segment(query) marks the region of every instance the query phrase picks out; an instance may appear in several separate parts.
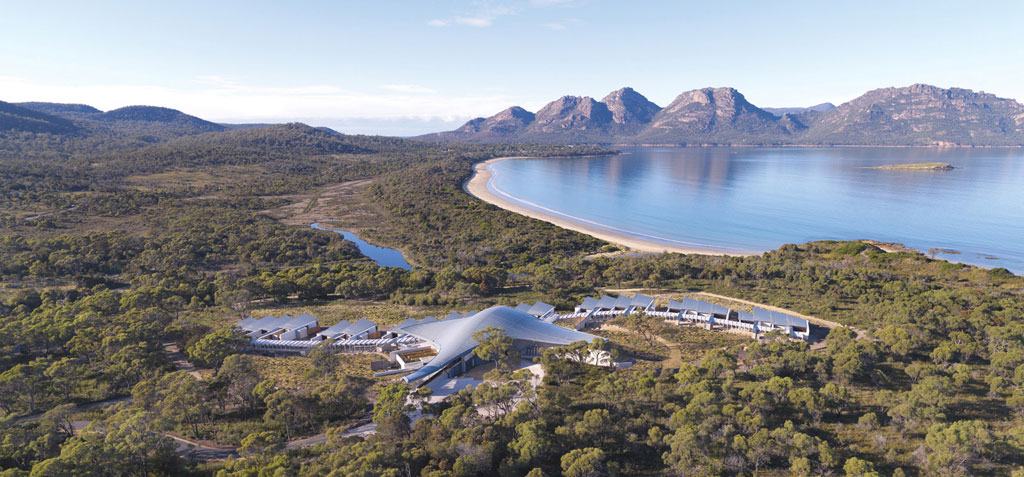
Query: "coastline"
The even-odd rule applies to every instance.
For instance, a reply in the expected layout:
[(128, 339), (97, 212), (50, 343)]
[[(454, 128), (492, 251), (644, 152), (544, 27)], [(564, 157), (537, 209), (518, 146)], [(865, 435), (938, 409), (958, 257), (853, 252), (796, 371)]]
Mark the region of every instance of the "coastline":
[(473, 175), (463, 184), (463, 189), (472, 196), (506, 210), (550, 223), (559, 227), (575, 231), (628, 248), (631, 252), (662, 253), (671, 252), (687, 254), (737, 256), (759, 255), (759, 252), (737, 252), (669, 244), (653, 240), (649, 240), (588, 225), (513, 202), (492, 192), (487, 186), (493, 176), (488, 166), (504, 160), (523, 158), (518, 156), (495, 158), (475, 163)]

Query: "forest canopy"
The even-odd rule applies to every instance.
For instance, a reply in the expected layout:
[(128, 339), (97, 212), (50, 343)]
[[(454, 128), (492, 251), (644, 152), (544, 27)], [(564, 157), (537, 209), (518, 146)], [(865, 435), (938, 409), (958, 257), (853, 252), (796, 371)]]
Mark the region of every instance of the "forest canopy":
[[(225, 131), (173, 115), (164, 130), (145, 122), (145, 110), (101, 124), (74, 122), (75, 132), (6, 130), (0, 134), (0, 467), (5, 475), (62, 475), (105, 472), (111, 475), (851, 475), (1010, 475), (1024, 464), (1024, 280), (1002, 269), (988, 270), (936, 260), (915, 252), (888, 252), (861, 242), (811, 242), (748, 257), (602, 254), (615, 246), (487, 205), (461, 190), (475, 162), (495, 157), (584, 155), (608, 151), (593, 147), (433, 144), (403, 139), (345, 135), (297, 124)], [(370, 375), (372, 357), (315, 352), (306, 357), (267, 357), (243, 352), (247, 341), (228, 325), (260, 307), (337, 309), (360, 316), (386, 308), (388, 320), (539, 299), (568, 310), (585, 296), (611, 289), (640, 289), (656, 294), (705, 292), (772, 305), (837, 322), (814, 347), (772, 335), (757, 341), (636, 316), (602, 332), (614, 352), (638, 361), (632, 368), (599, 368), (561, 359), (596, 343), (549, 351), (537, 359), (545, 374), (541, 387), (502, 365), (485, 384), (413, 412), (405, 405), (429, 400), (415, 390)], [(337, 234), (310, 229), (308, 218), (321, 215), (375, 243), (400, 249), (414, 269), (380, 268)], [(182, 452), (175, 437), (211, 443), (230, 460), (206, 460)], [(374, 423), (373, 435), (347, 437), (345, 430)], [(502, 344), (498, 330), (490, 330), (485, 356)]]

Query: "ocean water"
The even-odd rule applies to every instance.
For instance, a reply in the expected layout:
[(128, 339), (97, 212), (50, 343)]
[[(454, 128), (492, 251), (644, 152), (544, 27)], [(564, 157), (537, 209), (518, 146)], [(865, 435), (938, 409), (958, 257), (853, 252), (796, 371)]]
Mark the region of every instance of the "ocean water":
[[(969, 148), (708, 148), (625, 148), (622, 155), (584, 158), (525, 159), (504, 160), (491, 166), (490, 190), (525, 205), (593, 226), (666, 243), (728, 251), (760, 252), (775, 249), (784, 244), (826, 239), (842, 240), (865, 239), (900, 243), (918, 250), (943, 249), (935, 257), (989, 267), (1004, 267), (1018, 274), (1024, 273), (1024, 149)], [(951, 171), (880, 170), (872, 166), (945, 161), (957, 168)]]
[(412, 266), (405, 260), (402, 252), (398, 250), (371, 244), (362, 239), (350, 232), (328, 228), (318, 223), (313, 223), (310, 227), (319, 230), (335, 232), (341, 235), (346, 240), (353, 242), (358, 248), (361, 253), (368, 258), (375, 261), (378, 266), (389, 267), (395, 267), (407, 270), (411, 270)]

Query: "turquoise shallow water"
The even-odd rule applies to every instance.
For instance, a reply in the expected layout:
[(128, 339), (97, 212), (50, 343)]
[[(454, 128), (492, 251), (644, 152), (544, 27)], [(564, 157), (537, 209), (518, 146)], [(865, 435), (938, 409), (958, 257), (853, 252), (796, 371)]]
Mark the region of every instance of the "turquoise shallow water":
[[(551, 211), (584, 223), (669, 243), (732, 251), (767, 251), (784, 244), (826, 239), (869, 239), (899, 243), (923, 251), (935, 248), (960, 252), (936, 257), (991, 267), (1001, 266), (1024, 274), (1024, 149), (841, 148), (718, 148), (626, 148), (623, 155), (583, 158), (531, 159), (505, 160), (492, 165), (491, 190), (531, 207)], [(958, 168), (952, 171), (871, 170), (872, 166), (921, 162), (947, 162)]]

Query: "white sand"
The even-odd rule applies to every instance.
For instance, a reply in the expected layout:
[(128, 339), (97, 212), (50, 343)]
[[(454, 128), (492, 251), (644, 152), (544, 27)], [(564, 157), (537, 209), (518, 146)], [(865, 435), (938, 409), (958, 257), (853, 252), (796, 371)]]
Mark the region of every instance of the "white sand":
[(691, 254), (740, 256), (758, 255), (754, 252), (734, 252), (695, 247), (681, 246), (636, 237), (611, 231), (581, 223), (512, 202), (488, 190), (487, 185), (492, 175), (489, 166), (499, 161), (513, 159), (514, 157), (492, 159), (476, 164), (474, 174), (465, 185), (465, 190), (475, 197), (501, 208), (523, 215), (550, 223), (560, 227), (575, 231), (626, 247), (632, 251), (657, 253), (672, 252)]

